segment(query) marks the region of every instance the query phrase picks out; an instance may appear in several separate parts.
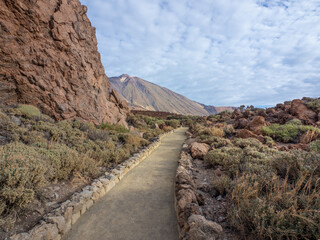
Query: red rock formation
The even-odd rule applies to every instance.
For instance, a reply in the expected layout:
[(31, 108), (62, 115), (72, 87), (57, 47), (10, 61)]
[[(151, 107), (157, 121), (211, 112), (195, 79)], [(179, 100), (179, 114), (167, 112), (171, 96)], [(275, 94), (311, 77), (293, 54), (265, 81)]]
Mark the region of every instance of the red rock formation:
[(110, 84), (103, 68), (97, 48), (97, 43), (95, 32), (86, 14), (87, 8), (77, 0), (1, 0), (0, 5), (0, 103), (10, 104), (23, 103), (36, 105), (45, 113), (58, 120), (74, 118), (86, 120), (97, 124), (107, 121), (111, 123), (118, 123), (125, 125), (126, 108), (122, 102), (116, 99), (111, 102), (109, 92)]
[(265, 143), (265, 140), (263, 136), (259, 135), (256, 134), (246, 129), (240, 129), (239, 131), (238, 129), (236, 136), (240, 138), (254, 138), (258, 140), (263, 143)]
[(290, 110), (289, 110), (291, 114), (301, 120), (306, 124), (314, 124), (317, 118), (317, 114), (306, 106), (302, 100), (297, 99), (292, 101)]
[(252, 131), (256, 134), (260, 134), (260, 129), (265, 126), (266, 126), (265, 118), (261, 116), (255, 116), (252, 121), (251, 120), (247, 126), (248, 129)]

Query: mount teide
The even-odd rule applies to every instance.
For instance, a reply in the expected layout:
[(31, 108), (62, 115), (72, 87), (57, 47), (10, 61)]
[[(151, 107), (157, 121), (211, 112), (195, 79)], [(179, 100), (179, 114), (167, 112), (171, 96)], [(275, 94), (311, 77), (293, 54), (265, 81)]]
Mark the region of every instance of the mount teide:
[(163, 111), (186, 115), (207, 115), (214, 114), (218, 113), (222, 111), (228, 110), (232, 111), (235, 107), (223, 107), (207, 106), (203, 104), (198, 103), (187, 98), (166, 88), (157, 85), (137, 77), (133, 77), (126, 74), (124, 74), (118, 77), (113, 77), (109, 78), (111, 84), (111, 88), (116, 90), (122, 98), (126, 100), (132, 109), (141, 110)]

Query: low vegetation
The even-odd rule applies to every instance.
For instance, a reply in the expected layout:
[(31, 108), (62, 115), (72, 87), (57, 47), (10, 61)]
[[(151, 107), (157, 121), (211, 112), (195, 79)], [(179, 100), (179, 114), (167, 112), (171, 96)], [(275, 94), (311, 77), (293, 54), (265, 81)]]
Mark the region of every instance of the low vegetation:
[(319, 134), (319, 129), (312, 126), (304, 125), (301, 124), (301, 121), (297, 120), (298, 121), (292, 121), (282, 125), (278, 124), (272, 124), (271, 126), (265, 127), (262, 128), (262, 132), (264, 135), (272, 137), (275, 140), (286, 143), (291, 142), (295, 142), (303, 133), (310, 132), (310, 134)]
[(215, 169), (219, 169), (219, 174), (214, 178), (212, 185), (220, 194), (228, 199), (228, 208), (227, 220), (230, 226), (245, 236), (255, 236), (255, 239), (320, 239), (320, 148), (320, 140), (312, 141), (305, 150), (301, 149), (281, 151), (277, 148), (276, 141), (284, 143), (295, 143), (304, 133), (313, 133), (319, 136), (319, 128), (309, 125), (303, 125), (300, 120), (295, 119), (283, 124), (276, 123), (262, 128), (261, 131), (265, 138), (264, 144), (259, 140), (252, 138), (237, 138), (233, 128), (227, 124), (230, 113), (225, 113), (209, 117), (211, 124), (204, 120), (195, 122), (191, 125), (190, 130), (198, 141), (209, 144), (211, 148), (204, 158), (205, 163)]
[(146, 145), (160, 134), (180, 126), (179, 120), (174, 119), (166, 121), (150, 117), (129, 115), (128, 120), (133, 129), (130, 131), (122, 126), (115, 124), (104, 123), (98, 126), (88, 123), (76, 121), (62, 121), (58, 122), (43, 114), (36, 107), (28, 105), (22, 105), (14, 107), (0, 107), (0, 226), (12, 227), (17, 212), (27, 206), (36, 196), (40, 189), (53, 182), (70, 181), (76, 175), (88, 180), (92, 179), (100, 175), (108, 168), (115, 166)]

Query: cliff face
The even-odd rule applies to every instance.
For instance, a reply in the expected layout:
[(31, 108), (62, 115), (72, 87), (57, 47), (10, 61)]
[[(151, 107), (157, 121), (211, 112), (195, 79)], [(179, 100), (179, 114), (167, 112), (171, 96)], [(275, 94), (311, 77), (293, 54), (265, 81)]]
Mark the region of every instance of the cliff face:
[(125, 125), (126, 108), (120, 99), (109, 93), (110, 84), (103, 68), (97, 48), (97, 43), (95, 32), (86, 14), (87, 8), (77, 0), (0, 0), (0, 103), (8, 104), (23, 103), (36, 105), (45, 113), (59, 120), (73, 118), (87, 120), (97, 124), (107, 121), (111, 123), (118, 123)]

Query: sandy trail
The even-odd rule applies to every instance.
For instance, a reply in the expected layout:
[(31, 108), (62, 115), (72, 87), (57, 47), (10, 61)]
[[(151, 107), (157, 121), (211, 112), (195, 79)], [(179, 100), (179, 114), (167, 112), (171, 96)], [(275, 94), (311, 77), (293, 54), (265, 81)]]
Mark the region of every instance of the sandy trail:
[(125, 176), (118, 184), (83, 215), (64, 238), (66, 240), (150, 240), (178, 240), (177, 222), (174, 207), (174, 179), (181, 146), (185, 138), (185, 134), (186, 128), (180, 128), (174, 133), (163, 138), (160, 146), (147, 158)]

